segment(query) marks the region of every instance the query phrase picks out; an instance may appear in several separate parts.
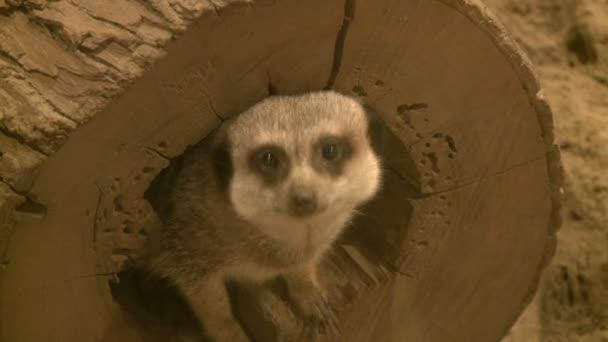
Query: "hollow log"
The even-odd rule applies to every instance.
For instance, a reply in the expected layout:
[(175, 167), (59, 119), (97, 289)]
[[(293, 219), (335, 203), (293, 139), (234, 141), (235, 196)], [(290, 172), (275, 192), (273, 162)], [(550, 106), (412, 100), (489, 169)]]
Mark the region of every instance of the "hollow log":
[[(157, 303), (157, 309), (174, 318), (145, 323), (137, 308), (160, 300), (161, 291), (140, 289), (125, 270), (128, 258), (145, 243), (148, 224), (156, 215), (145, 195), (155, 177), (189, 146), (202, 139), (224, 121), (267, 96), (331, 89), (360, 99), (379, 113), (390, 131), (383, 157), (384, 185), (378, 197), (367, 206), (324, 261), (321, 271), (337, 315), (343, 341), (499, 341), (534, 294), (541, 270), (553, 254), (559, 219), (561, 167), (552, 132), (552, 115), (526, 57), (478, 0), (258, 0), (254, 2), (166, 0), (66, 1), (0, 0), (0, 341), (169, 341), (179, 334), (179, 322), (192, 320), (187, 309)], [(284, 328), (297, 323), (275, 285), (269, 283), (259, 291), (234, 290), (236, 310), (251, 336), (259, 341), (289, 340)]]

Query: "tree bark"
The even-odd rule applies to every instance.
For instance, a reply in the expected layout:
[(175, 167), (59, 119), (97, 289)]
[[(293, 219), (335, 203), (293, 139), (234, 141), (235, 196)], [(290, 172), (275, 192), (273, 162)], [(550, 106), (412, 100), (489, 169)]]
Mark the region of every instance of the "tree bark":
[[(116, 303), (111, 286), (130, 254), (145, 241), (146, 223), (154, 213), (143, 195), (156, 175), (188, 146), (200, 140), (225, 120), (272, 93), (291, 94), (330, 88), (359, 98), (379, 111), (393, 133), (385, 157), (385, 187), (376, 201), (370, 203), (323, 265), (323, 278), (330, 289), (344, 341), (499, 341), (528, 303), (536, 287), (540, 271), (552, 255), (559, 218), (561, 171), (558, 150), (553, 141), (551, 114), (527, 59), (480, 3), (470, 0), (365, 0), (257, 1), (250, 3), (174, 0), (68, 1), (0, 0), (0, 257), (0, 341), (147, 341), (150, 335), (130, 323), (132, 314)], [(287, 307), (270, 300), (255, 304), (247, 293), (236, 295), (254, 337), (280, 338), (282, 319), (289, 316)], [(266, 319), (260, 316), (258, 306), (272, 306)]]

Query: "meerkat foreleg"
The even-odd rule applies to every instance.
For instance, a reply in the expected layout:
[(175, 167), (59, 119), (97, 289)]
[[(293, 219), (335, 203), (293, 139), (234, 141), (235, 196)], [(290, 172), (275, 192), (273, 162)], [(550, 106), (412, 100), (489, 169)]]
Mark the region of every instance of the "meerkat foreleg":
[(322, 331), (328, 330), (333, 334), (338, 334), (336, 323), (336, 318), (332, 309), (328, 302), (325, 290), (319, 282), (317, 277), (316, 264), (307, 264), (298, 266), (286, 273), (284, 277), (287, 283), (288, 291), (291, 299), (294, 303), (299, 314), (305, 321), (309, 328), (319, 329)]
[(231, 308), (230, 300), (223, 277), (217, 276), (207, 276), (189, 290), (185, 291), (194, 312), (202, 323), (207, 334), (210, 337), (216, 342), (249, 342), (250, 340), (242, 328), (233, 314)]

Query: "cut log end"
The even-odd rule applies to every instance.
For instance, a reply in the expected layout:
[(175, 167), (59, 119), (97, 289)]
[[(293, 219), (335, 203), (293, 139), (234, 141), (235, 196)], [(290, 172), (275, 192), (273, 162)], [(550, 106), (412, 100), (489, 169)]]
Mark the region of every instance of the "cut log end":
[[(46, 207), (42, 219), (22, 221), (9, 235), (0, 226), (0, 247), (6, 246), (6, 263), (0, 271), (0, 340), (12, 341), (71, 340), (148, 341), (178, 334), (177, 328), (201, 334), (186, 305), (161, 280), (143, 281), (123, 265), (147, 238), (146, 224), (156, 215), (144, 195), (159, 172), (187, 147), (203, 138), (225, 120), (271, 94), (292, 94), (330, 88), (355, 97), (377, 110), (390, 128), (384, 163), (384, 189), (364, 210), (323, 263), (321, 273), (337, 315), (339, 330), (344, 341), (498, 341), (529, 301), (540, 272), (552, 252), (558, 220), (560, 176), (559, 153), (553, 144), (551, 114), (525, 57), (487, 13), (473, 1), (457, 0), (391, 2), (387, 0), (306, 1), (286, 0), (216, 8), (195, 21), (163, 52), (165, 56), (89, 122), (65, 136), (36, 135), (46, 127), (38, 125), (17, 148), (26, 151), (32, 163), (6, 163), (7, 155), (0, 155), (0, 192), (16, 206), (37, 212)], [(270, 285), (255, 295), (239, 288), (233, 292), (240, 318), (251, 334), (261, 340), (285, 338), (296, 322), (279, 289)], [(124, 0), (156, 27), (159, 13), (177, 9), (154, 0), (153, 9), (139, 7), (138, 1)], [(63, 135), (79, 121), (55, 115), (58, 107), (45, 102), (39, 108), (51, 113)], [(0, 130), (15, 135), (24, 126), (4, 120)], [(112, 97), (117, 88), (91, 86), (95, 95)], [(44, 81), (68, 88), (61, 76)], [(36, 173), (30, 166), (50, 154)], [(6, 210), (0, 210), (0, 223), (5, 222)], [(90, 65), (70, 64), (82, 71)], [(29, 202), (15, 191), (28, 193)], [(151, 297), (164, 299), (160, 303), (145, 299)], [(170, 319), (166, 312), (180, 313)], [(36, 91), (37, 100), (46, 96)], [(0, 58), (0, 78), (4, 69)]]

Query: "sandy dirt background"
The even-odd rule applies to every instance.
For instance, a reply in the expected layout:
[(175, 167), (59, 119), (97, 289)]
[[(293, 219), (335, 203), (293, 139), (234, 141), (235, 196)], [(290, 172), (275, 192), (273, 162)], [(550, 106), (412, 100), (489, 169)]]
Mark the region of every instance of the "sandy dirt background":
[(556, 139), (561, 147), (566, 176), (564, 194), (563, 225), (558, 234), (558, 246), (555, 257), (545, 272), (535, 299), (505, 340), (509, 342), (564, 341), (608, 341), (608, 0), (483, 0), (527, 53), (535, 65), (546, 95), (554, 110)]

